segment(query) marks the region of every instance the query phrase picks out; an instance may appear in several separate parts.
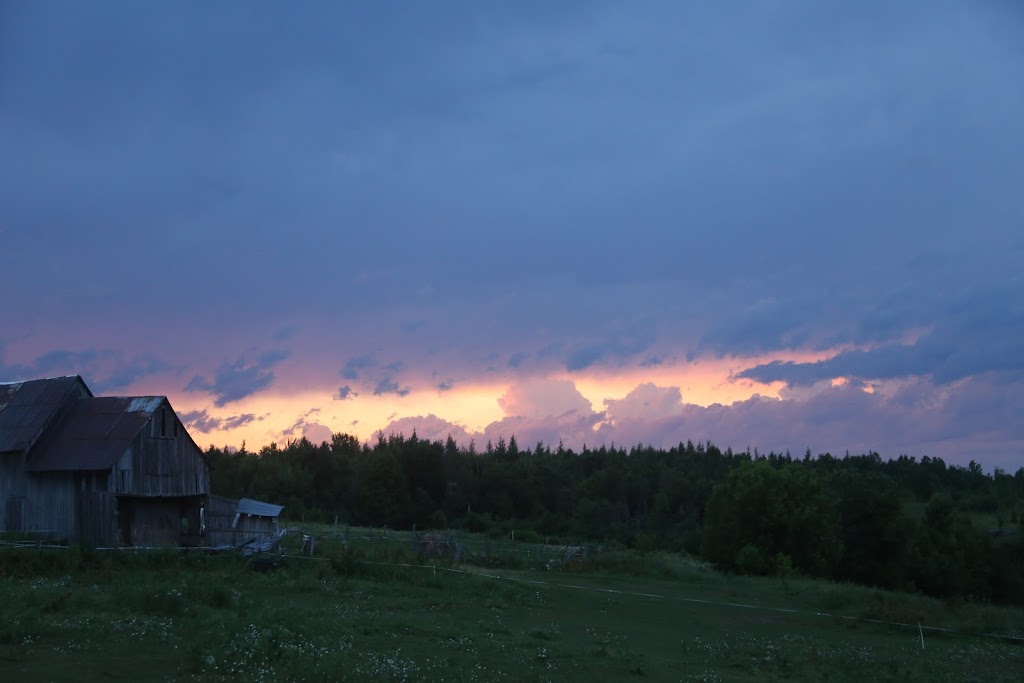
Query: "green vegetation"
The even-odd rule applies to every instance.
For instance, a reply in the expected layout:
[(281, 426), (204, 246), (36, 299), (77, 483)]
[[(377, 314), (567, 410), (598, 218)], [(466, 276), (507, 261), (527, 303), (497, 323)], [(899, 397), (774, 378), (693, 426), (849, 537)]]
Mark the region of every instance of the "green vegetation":
[[(413, 555), (402, 542), (342, 546), (337, 540), (323, 539), (320, 559), (288, 557), (277, 571), (255, 572), (244, 558), (201, 554), (14, 550), (0, 551), (0, 679), (4, 680), (261, 681), (381, 680), (386, 681), (546, 681), (589, 680), (756, 681), (769, 680), (1017, 681), (1024, 666), (1024, 644), (977, 635), (990, 632), (1024, 635), (1024, 610), (965, 604), (951, 606), (933, 599), (807, 579), (724, 575), (680, 553), (618, 551), (600, 555), (582, 571), (572, 573), (445, 566)], [(843, 618), (852, 617), (961, 629), (959, 633), (926, 632), (923, 652), (917, 629)], [(430, 568), (395, 566), (399, 562)]]
[(732, 453), (707, 444), (689, 442), (664, 451), (646, 447), (585, 449), (580, 452), (538, 444), (532, 449), (521, 449), (515, 440), (461, 450), (450, 437), (446, 443), (383, 434), (373, 446), (362, 446), (356, 438), (338, 433), (330, 443), (312, 444), (304, 439), (255, 453), (208, 449), (214, 490), (225, 495), (254, 497), (284, 504), (292, 519), (331, 521), (337, 516), (345, 522), (403, 529), (454, 528), (508, 538), (513, 529), (520, 539), (614, 544), (639, 551), (687, 552), (734, 573), (817, 577), (950, 599), (1024, 605), (1024, 534), (1018, 533), (1020, 516), (1024, 513), (1024, 467), (1012, 476), (999, 470), (987, 475), (974, 461), (967, 467), (950, 467), (937, 458), (883, 460), (877, 453), (839, 458), (826, 454), (793, 459), (787, 454)]

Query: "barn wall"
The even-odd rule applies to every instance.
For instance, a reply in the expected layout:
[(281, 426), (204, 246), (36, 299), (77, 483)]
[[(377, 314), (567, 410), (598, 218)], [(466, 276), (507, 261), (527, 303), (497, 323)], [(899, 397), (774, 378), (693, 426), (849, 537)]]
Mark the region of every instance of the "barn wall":
[(120, 495), (137, 496), (182, 496), (205, 495), (209, 490), (209, 468), (200, 450), (188, 435), (172, 409), (165, 402), (134, 440), (131, 447), (120, 459), (113, 474), (115, 491)]
[(20, 453), (1, 453), (0, 458), (0, 531), (21, 531), (20, 501), (22, 496), (23, 458)]
[(158, 546), (198, 545), (199, 535), (199, 510), (205, 499), (201, 497), (157, 497), (139, 498), (121, 497), (117, 499), (118, 513), (118, 543), (123, 545)]
[(27, 473), (24, 469), (24, 455), (8, 453), (0, 456), (0, 531), (43, 536), (49, 538), (72, 539), (77, 537), (75, 517), (78, 503), (75, 477), (73, 473)]

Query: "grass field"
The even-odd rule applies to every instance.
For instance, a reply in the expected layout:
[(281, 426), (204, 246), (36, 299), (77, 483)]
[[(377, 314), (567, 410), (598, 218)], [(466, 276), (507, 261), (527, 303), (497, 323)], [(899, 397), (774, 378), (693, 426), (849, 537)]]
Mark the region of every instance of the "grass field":
[[(767, 680), (1016, 681), (1024, 679), (1024, 644), (977, 635), (990, 632), (1024, 634), (1024, 611), (975, 605), (950, 606), (928, 599), (827, 583), (722, 576), (679, 556), (610, 555), (586, 570), (572, 573), (459, 567), (428, 569), (368, 563), (417, 562), (399, 547), (346, 551), (324, 544), (325, 559), (286, 558), (282, 568), (261, 574), (237, 557), (149, 553), (145, 554), (10, 550), (0, 552), (0, 681), (133, 681), (221, 680), (276, 681), (384, 680), (389, 681), (556, 681), (573, 680), (756, 681)], [(961, 633), (925, 632), (925, 650), (917, 629), (847, 619), (843, 616), (955, 628)], [(775, 606), (799, 612), (772, 611)]]

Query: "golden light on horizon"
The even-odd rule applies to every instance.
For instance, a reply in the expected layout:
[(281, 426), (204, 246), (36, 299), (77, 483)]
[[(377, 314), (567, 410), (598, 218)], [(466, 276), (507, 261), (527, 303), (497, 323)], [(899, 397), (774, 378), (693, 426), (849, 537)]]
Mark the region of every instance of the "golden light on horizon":
[[(473, 433), (481, 433), (491, 424), (507, 416), (498, 401), (513, 387), (522, 382), (550, 379), (570, 380), (596, 412), (604, 411), (606, 399), (622, 399), (642, 384), (652, 383), (660, 387), (679, 387), (683, 403), (706, 406), (716, 403), (728, 405), (757, 395), (778, 398), (784, 383), (778, 382), (767, 384), (735, 377), (744, 369), (775, 360), (811, 362), (830, 357), (836, 351), (826, 352), (794, 352), (784, 356), (708, 358), (675, 365), (610, 369), (596, 368), (572, 374), (562, 371), (527, 377), (488, 378), (484, 381), (462, 380), (446, 391), (439, 390), (434, 378), (409, 382), (409, 394), (354, 392), (343, 401), (336, 398), (337, 387), (309, 388), (255, 394), (221, 408), (212, 407), (208, 396), (182, 392), (170, 398), (180, 413), (204, 409), (215, 420), (227, 421), (240, 416), (252, 415), (246, 423), (230, 429), (214, 428), (207, 432), (191, 431), (197, 443), (238, 446), (244, 441), (250, 450), (300, 437), (308, 429), (314, 441), (330, 433), (348, 433), (366, 442), (395, 420), (433, 415)], [(837, 378), (832, 384), (840, 387), (846, 378)]]

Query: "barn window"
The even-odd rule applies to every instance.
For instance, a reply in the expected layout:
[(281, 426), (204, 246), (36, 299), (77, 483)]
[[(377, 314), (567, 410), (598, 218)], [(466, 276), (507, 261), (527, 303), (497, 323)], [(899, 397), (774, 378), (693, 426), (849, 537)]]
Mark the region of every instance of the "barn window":
[(166, 410), (161, 409), (161, 437), (166, 437)]

